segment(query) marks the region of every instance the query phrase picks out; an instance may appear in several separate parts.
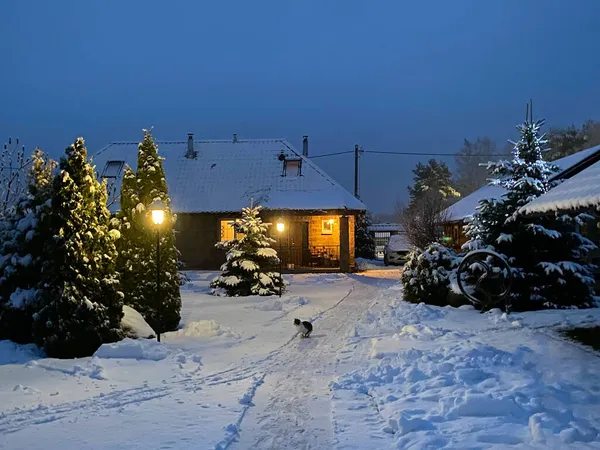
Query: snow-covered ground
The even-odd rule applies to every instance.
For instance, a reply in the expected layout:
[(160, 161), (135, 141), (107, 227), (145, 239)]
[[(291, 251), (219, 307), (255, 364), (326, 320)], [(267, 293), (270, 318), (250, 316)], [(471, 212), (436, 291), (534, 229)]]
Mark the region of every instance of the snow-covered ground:
[[(398, 269), (369, 271), (356, 275), (325, 274), (289, 276), (290, 290), (282, 297), (225, 298), (209, 296), (207, 285), (214, 273), (190, 272), (192, 283), (183, 288), (182, 329), (163, 335), (162, 344), (149, 340), (129, 340), (101, 347), (94, 357), (77, 360), (42, 359), (34, 347), (0, 341), (0, 449), (265, 449), (514, 448), (600, 448), (600, 357), (588, 349), (559, 339), (554, 329), (571, 325), (600, 323), (600, 310), (550, 311), (505, 316), (496, 311), (484, 315), (468, 308), (452, 309), (402, 303)], [(314, 331), (309, 339), (294, 338), (293, 318), (314, 321)]]

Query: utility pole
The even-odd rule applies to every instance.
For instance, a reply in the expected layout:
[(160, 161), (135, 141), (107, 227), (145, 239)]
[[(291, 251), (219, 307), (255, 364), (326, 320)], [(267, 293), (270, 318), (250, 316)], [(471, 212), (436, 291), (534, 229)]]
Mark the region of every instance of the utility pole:
[(354, 164), (354, 195), (358, 200), (359, 198), (359, 156), (363, 151), (362, 147), (360, 149), (358, 144), (356, 144), (354, 150), (355, 159)]

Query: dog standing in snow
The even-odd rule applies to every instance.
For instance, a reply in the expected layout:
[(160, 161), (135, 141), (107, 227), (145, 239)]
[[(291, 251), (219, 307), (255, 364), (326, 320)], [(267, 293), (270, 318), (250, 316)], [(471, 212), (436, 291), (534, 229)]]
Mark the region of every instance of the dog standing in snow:
[(298, 319), (294, 319), (294, 324), (296, 328), (298, 333), (300, 333), (301, 337), (304, 338), (310, 337), (309, 336), (312, 331), (313, 327), (311, 323), (307, 321), (301, 321)]

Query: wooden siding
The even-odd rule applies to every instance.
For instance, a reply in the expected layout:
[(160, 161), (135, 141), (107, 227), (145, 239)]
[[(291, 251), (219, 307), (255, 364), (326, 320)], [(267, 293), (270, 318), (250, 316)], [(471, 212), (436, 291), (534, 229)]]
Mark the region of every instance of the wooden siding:
[[(221, 237), (221, 220), (234, 219), (240, 216), (239, 214), (229, 214), (203, 213), (201, 214), (178, 214), (176, 224), (176, 244), (181, 254), (181, 258), (187, 269), (208, 270), (218, 270), (225, 260), (225, 254), (214, 247)], [(321, 215), (303, 215), (295, 213), (266, 211), (262, 220), (273, 224), (269, 230), (269, 235), (278, 241), (279, 237), (275, 225), (278, 219), (282, 218), (287, 227), (283, 237), (282, 245), (296, 245), (294, 236), (289, 232), (294, 224), (308, 222), (308, 247), (330, 247), (340, 248), (340, 221), (341, 215), (337, 211)], [(349, 248), (349, 263), (351, 272), (355, 270), (354, 246), (354, 229), (355, 219), (354, 215), (348, 215)], [(322, 234), (322, 220), (334, 220), (332, 235)], [(276, 249), (279, 244), (274, 244)]]

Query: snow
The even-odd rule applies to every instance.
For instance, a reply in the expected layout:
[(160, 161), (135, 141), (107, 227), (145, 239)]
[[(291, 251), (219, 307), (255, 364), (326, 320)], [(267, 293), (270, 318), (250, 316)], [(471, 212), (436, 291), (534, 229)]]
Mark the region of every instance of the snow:
[(397, 252), (406, 252), (410, 251), (412, 247), (410, 243), (406, 234), (402, 233), (401, 234), (393, 235), (390, 238), (386, 247), (388, 251)]
[[(589, 349), (560, 339), (555, 329), (599, 324), (600, 310), (551, 310), (508, 315), (496, 309), (482, 315), (471, 307), (445, 308), (403, 302), (399, 269), (382, 270), (375, 267), (359, 275), (327, 274), (289, 275), (290, 289), (281, 297), (213, 297), (208, 286), (215, 272), (188, 272), (191, 282), (182, 287), (182, 329), (161, 335), (162, 340), (130, 339), (101, 346), (93, 357), (73, 360), (48, 359), (33, 346), (21, 346), (2, 340), (0, 345), (0, 448), (67, 449), (175, 448), (180, 449), (276, 449), (523, 448), (600, 448), (600, 379), (600, 359)], [(293, 318), (312, 321), (315, 329), (309, 339), (296, 339)]]
[(591, 207), (600, 208), (600, 162), (597, 162), (534, 200), (520, 209), (520, 212), (525, 214), (542, 213), (557, 211), (565, 211)]
[[(163, 164), (169, 189), (172, 210), (176, 213), (221, 212), (239, 211), (253, 201), (269, 209), (287, 209), (296, 210), (335, 209), (366, 210), (366, 206), (330, 177), (310, 159), (302, 156), (290, 143), (283, 139), (265, 139), (247, 140), (239, 139), (235, 143), (231, 140), (196, 140), (193, 144), (199, 156), (191, 159), (185, 157), (188, 147), (187, 141), (173, 142), (157, 142), (159, 154), (164, 158)], [(115, 142), (99, 151), (93, 159), (100, 176), (108, 161), (123, 161), (135, 171), (137, 166), (138, 142)], [(287, 158), (302, 159), (302, 176), (283, 176), (283, 163), (278, 158), (283, 153)], [(119, 209), (118, 200), (110, 207), (114, 211)], [(121, 178), (115, 184), (117, 194), (120, 190)]]
[(167, 347), (153, 340), (135, 339), (127, 338), (119, 342), (108, 344), (103, 344), (96, 352), (93, 356), (103, 359), (129, 359), (159, 361), (164, 359), (168, 356), (168, 351)]
[(157, 336), (156, 335), (155, 331), (149, 326), (140, 313), (133, 308), (127, 305), (123, 305), (123, 317), (121, 321), (121, 327), (129, 338), (141, 338), (143, 339)]
[[(500, 199), (502, 195), (507, 191), (504, 188), (497, 186), (486, 185), (455, 203), (445, 210), (445, 221), (449, 222), (462, 221), (469, 221), (473, 215), (480, 201), (486, 199)], [(552, 178), (560, 178), (560, 174), (571, 167), (596, 153), (600, 150), (600, 146), (596, 146), (576, 153), (552, 162), (555, 165), (562, 171)]]

